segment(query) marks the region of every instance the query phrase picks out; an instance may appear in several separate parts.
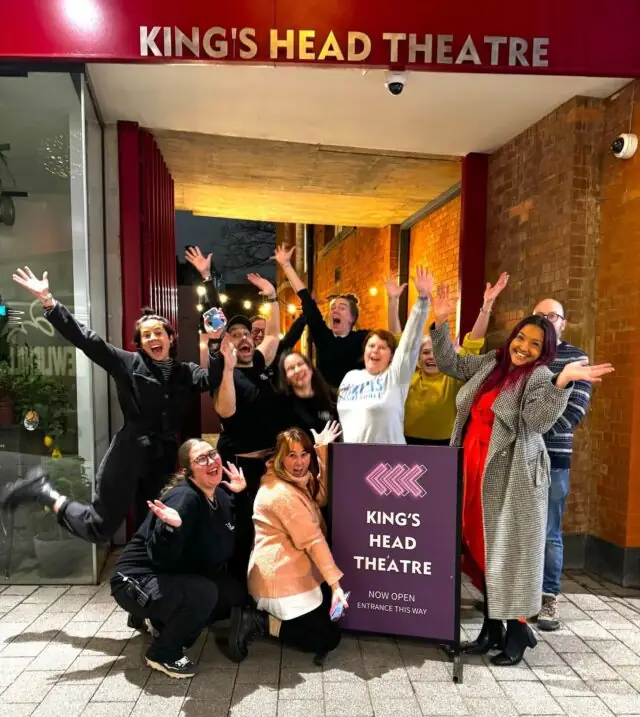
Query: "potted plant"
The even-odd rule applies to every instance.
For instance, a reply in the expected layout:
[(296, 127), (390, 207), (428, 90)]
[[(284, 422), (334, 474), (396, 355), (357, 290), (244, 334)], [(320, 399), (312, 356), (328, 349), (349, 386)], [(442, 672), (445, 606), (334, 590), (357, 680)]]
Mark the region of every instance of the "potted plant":
[[(73, 571), (77, 563), (88, 555), (87, 543), (73, 537), (59, 525), (55, 516), (51, 512), (43, 513), (32, 515), (31, 528), (34, 533), (33, 541), (35, 553), (40, 565), (41, 574), (48, 577), (58, 577), (66, 575)], [(45, 467), (51, 482), (59, 493), (72, 500), (87, 502), (91, 497), (91, 487), (90, 480), (86, 473), (84, 459), (78, 456), (66, 456), (57, 460), (47, 459)]]
[(15, 397), (14, 377), (10, 371), (10, 367), (7, 361), (0, 361), (0, 428), (5, 428), (9, 427), (13, 424)]

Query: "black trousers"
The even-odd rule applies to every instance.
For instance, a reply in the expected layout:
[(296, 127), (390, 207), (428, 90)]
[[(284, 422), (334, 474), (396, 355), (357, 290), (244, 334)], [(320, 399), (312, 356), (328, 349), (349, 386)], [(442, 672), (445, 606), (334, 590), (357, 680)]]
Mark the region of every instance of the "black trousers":
[(112, 583), (112, 594), (119, 606), (139, 620), (149, 619), (160, 632), (160, 636), (154, 639), (147, 652), (147, 658), (161, 662), (172, 662), (183, 657), (183, 648), (191, 648), (206, 625), (229, 618), (232, 608), (246, 605), (247, 595), (244, 585), (224, 572), (212, 579), (199, 575), (183, 574), (158, 574), (139, 579), (142, 588), (152, 599), (143, 609), (127, 592), (125, 584), (116, 578)]
[(339, 645), (341, 638), (341, 630), (338, 622), (332, 622), (329, 614), (331, 602), (331, 591), (327, 584), (322, 584), (323, 598), (322, 604), (312, 611), (299, 617), (282, 622), (280, 630), (280, 640), (284, 643), (305, 652), (311, 652), (315, 654), (325, 654), (333, 650)]
[(134, 509), (136, 530), (149, 512), (145, 501), (155, 499), (168, 481), (171, 474), (175, 471), (178, 447), (176, 443), (153, 441), (120, 431), (114, 438), (100, 466), (96, 477), (97, 495), (91, 505), (71, 500), (62, 505), (57, 517), (60, 524), (74, 535), (93, 543), (107, 542), (122, 524), (130, 509)]
[(237, 466), (242, 469), (247, 483), (247, 490), (234, 496), (235, 514), (235, 543), (234, 554), (228, 564), (229, 573), (242, 582), (246, 583), (249, 560), (254, 543), (255, 533), (252, 517), (254, 500), (260, 485), (260, 481), (266, 470), (264, 458), (246, 458), (233, 456), (230, 460)]

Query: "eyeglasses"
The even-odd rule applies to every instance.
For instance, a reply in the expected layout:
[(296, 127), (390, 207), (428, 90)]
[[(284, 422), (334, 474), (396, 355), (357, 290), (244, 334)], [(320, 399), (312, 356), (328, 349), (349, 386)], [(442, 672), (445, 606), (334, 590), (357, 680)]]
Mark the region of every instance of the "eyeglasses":
[(552, 323), (559, 319), (564, 320), (564, 316), (555, 312), (544, 313), (542, 312), (536, 312), (535, 315), (540, 317), (545, 318), (552, 322)]
[(206, 466), (210, 462), (215, 462), (217, 459), (219, 454), (215, 451), (211, 451), (211, 452), (201, 455), (195, 458), (193, 462), (200, 466)]

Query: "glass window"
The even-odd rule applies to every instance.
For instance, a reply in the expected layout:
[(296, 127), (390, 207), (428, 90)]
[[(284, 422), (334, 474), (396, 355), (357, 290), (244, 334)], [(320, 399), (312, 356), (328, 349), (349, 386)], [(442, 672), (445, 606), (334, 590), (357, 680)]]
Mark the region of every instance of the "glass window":
[[(44, 317), (38, 301), (10, 278), (17, 268), (28, 266), (40, 278), (46, 270), (54, 298), (66, 305), (79, 321), (90, 325), (99, 312), (104, 317), (101, 132), (84, 86), (84, 76), (65, 73), (31, 73), (21, 77), (0, 77), (0, 303), (6, 315), (0, 315), (0, 486), (23, 476), (30, 466), (39, 463), (45, 465), (56, 488), (69, 498), (92, 500), (95, 465), (104, 452), (107, 415), (106, 378), (96, 379), (87, 358), (57, 334)], [(16, 512), (13, 526), (5, 525), (9, 537), (0, 536), (0, 574), (10, 565), (9, 582), (45, 582), (86, 583), (96, 580), (96, 548), (62, 531), (52, 514), (25, 507)], [(87, 190), (88, 180), (94, 211), (88, 213)], [(98, 406), (102, 417), (96, 421)], [(90, 301), (96, 295), (96, 308)]]

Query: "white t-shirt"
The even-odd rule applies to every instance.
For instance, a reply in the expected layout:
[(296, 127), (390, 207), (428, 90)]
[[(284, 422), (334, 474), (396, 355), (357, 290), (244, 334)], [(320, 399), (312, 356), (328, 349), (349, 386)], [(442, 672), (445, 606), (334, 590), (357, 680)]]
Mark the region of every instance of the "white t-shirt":
[(256, 601), (258, 610), (264, 611), (282, 621), (291, 620), (311, 612), (321, 605), (323, 600), (322, 592), (320, 587), (316, 587), (309, 591), (295, 595), (276, 598), (260, 598)]
[(340, 384), (337, 407), (344, 443), (405, 444), (404, 431), (404, 407), (409, 387), (417, 362), (429, 309), (429, 300), (418, 298), (412, 309), (397, 349), (388, 368), (379, 374), (373, 376), (365, 369), (349, 371)]

